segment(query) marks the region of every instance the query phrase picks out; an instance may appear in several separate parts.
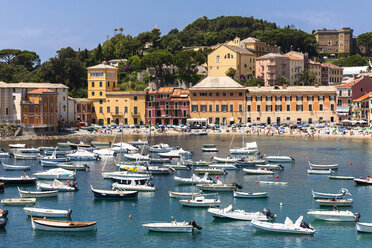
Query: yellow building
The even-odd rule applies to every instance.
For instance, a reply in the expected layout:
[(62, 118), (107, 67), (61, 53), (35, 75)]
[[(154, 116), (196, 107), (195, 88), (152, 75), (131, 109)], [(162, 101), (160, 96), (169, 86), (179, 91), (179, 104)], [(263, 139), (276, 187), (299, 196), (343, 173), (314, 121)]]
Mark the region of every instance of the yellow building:
[(276, 46), (272, 46), (265, 43), (256, 38), (250, 37), (247, 38), (242, 40), (238, 37), (237, 37), (233, 40), (229, 41), (226, 43), (227, 45), (238, 46), (245, 48), (252, 52), (256, 55), (256, 57), (262, 56), (269, 53), (280, 53), (280, 47), (275, 45)]
[(248, 72), (254, 75), (255, 71), (255, 54), (246, 49), (242, 47), (224, 44), (221, 45), (208, 55), (208, 76), (213, 77), (225, 77), (227, 72), (230, 67), (236, 70), (236, 78), (243, 74), (245, 76)]
[(132, 124), (137, 125), (145, 123), (145, 104), (146, 96), (145, 92), (127, 92), (119, 91), (117, 84), (117, 68), (106, 64), (100, 64), (98, 65), (87, 68), (88, 72), (88, 98), (92, 103), (92, 123), (98, 123), (99, 125), (122, 124), (124, 115), (124, 125), (130, 125)]

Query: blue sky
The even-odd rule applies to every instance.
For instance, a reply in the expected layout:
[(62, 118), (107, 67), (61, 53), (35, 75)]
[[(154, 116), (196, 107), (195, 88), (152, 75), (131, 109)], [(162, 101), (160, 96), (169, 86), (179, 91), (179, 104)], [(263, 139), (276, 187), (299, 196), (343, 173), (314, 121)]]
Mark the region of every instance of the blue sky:
[(0, 45), (0, 49), (11, 48), (34, 51), (38, 53), (43, 61), (54, 56), (56, 51), (60, 48), (70, 46), (76, 49), (92, 49), (105, 40), (107, 35), (113, 35), (113, 29), (123, 27), (125, 33), (134, 36), (141, 32), (152, 30), (156, 23), (163, 35), (173, 28), (183, 29), (187, 24), (204, 15), (211, 19), (219, 16), (252, 16), (274, 22), (281, 26), (294, 24), (296, 27), (310, 33), (313, 29), (350, 27), (354, 29), (354, 35), (372, 31), (372, 21), (371, 16), (372, 0), (310, 0), (306, 1), (298, 0), (265, 0), (261, 1), (241, 0), (226, 1), (216, 0), (144, 0), (140, 1), (114, 0), (27, 0), (1, 0)]

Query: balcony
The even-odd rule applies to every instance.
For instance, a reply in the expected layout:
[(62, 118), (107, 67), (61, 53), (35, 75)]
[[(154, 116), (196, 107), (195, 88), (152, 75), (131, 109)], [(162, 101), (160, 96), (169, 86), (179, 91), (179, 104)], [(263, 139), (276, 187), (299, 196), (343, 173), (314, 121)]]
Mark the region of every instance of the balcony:
[(140, 115), (138, 112), (136, 113), (133, 112), (131, 113), (132, 117), (139, 117)]
[(122, 112), (111, 112), (111, 115), (114, 116), (123, 116), (124, 113)]

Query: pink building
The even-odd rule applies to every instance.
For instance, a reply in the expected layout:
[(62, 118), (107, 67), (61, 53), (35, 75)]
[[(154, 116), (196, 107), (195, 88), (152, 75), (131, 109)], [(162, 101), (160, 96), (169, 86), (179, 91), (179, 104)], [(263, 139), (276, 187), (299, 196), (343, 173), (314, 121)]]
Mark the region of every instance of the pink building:
[(265, 86), (272, 86), (276, 83), (278, 78), (283, 77), (290, 79), (290, 58), (287, 57), (278, 53), (269, 53), (256, 59), (256, 74), (257, 78), (262, 78), (265, 82)]

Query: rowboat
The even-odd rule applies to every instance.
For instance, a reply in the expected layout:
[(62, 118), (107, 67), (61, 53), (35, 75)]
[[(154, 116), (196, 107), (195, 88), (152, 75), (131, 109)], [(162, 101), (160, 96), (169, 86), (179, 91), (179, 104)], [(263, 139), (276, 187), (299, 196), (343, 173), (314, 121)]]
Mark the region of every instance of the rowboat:
[(194, 169), (195, 173), (200, 174), (206, 174), (208, 173), (210, 175), (224, 175), (228, 173), (223, 169), (213, 168), (197, 168), (199, 169)]
[(334, 169), (338, 169), (338, 164), (313, 164), (309, 162), (311, 161), (308, 161), (310, 168), (316, 170), (325, 170)]
[(263, 169), (276, 170), (282, 170), (285, 168), (279, 164), (256, 164), (255, 167)]
[(225, 164), (221, 163), (216, 163), (218, 164), (211, 164), (207, 166), (210, 168), (214, 168), (228, 170), (234, 170), (238, 169), (234, 164), (224, 163)]
[(347, 176), (328, 176), (329, 179), (338, 180), (353, 180), (354, 178), (355, 177)]
[(51, 191), (30, 191), (22, 190), (18, 187), (17, 186), (19, 193), (20, 197), (23, 198), (45, 198), (54, 197), (58, 197), (58, 192), (57, 190)]
[(318, 199), (330, 199), (334, 198), (337, 199), (341, 199), (347, 194), (351, 195), (348, 191), (347, 189), (343, 188), (339, 191), (341, 192), (336, 194), (324, 193), (316, 192), (312, 191), (313, 198)]
[(218, 149), (217, 149), (215, 144), (203, 144), (202, 148), (202, 152), (218, 152)]
[(70, 192), (77, 191), (78, 189), (76, 185), (77, 184), (71, 183), (70, 185), (69, 181), (65, 184), (61, 182), (56, 179), (55, 178), (52, 184), (38, 182), (37, 184), (37, 188), (41, 190), (55, 190), (63, 192)]
[(286, 233), (299, 234), (310, 235), (315, 233), (315, 229), (310, 225), (304, 222), (302, 222), (303, 216), (300, 216), (294, 224), (287, 216), (284, 223), (276, 223), (266, 222), (255, 220), (251, 220), (251, 225), (258, 230), (265, 231), (273, 232)]
[(318, 175), (328, 175), (332, 173), (333, 171), (331, 169), (327, 170), (320, 170), (310, 169), (312, 170), (307, 170), (308, 175), (309, 174)]
[(354, 182), (355, 182), (357, 186), (365, 186), (372, 185), (372, 179), (368, 180), (370, 179), (368, 179), (354, 178)]
[(213, 199), (205, 198), (205, 196), (197, 196), (197, 197), (190, 199), (188, 199), (180, 200), (181, 205), (187, 207), (219, 207), (220, 205), (220, 200), (218, 199)]
[(75, 232), (80, 231), (92, 231), (96, 230), (96, 222), (81, 222), (63, 221), (44, 219), (40, 219), (31, 217), (32, 225), (32, 229), (36, 230), (53, 231)]
[(314, 211), (308, 211), (307, 214), (312, 217), (319, 220), (333, 221), (337, 222), (352, 221), (358, 221), (360, 217), (360, 213), (353, 213), (349, 210), (343, 211), (334, 210), (330, 211), (326, 210), (316, 210)]
[(31, 206), (35, 204), (36, 198), (10, 198), (1, 200), (2, 205), (20, 206)]
[(60, 168), (55, 168), (57, 169), (52, 169), (42, 172), (40, 172), (34, 173), (34, 176), (40, 179), (60, 179), (65, 180), (74, 179), (76, 174), (76, 172), (71, 171)]
[(193, 192), (182, 192), (168, 191), (170, 197), (173, 198), (177, 198), (190, 199), (194, 196), (198, 196), (202, 194), (202, 191), (196, 192), (197, 193)]
[(36, 180), (36, 178), (32, 177), (24, 176), (20, 176), (22, 177), (0, 177), (0, 182), (4, 182), (6, 185), (11, 184), (19, 184), (17, 185), (26, 184), (35, 184)]
[(372, 233), (372, 223), (365, 223), (357, 222), (356, 224), (356, 228), (358, 232), (371, 233)]
[(206, 191), (223, 192), (229, 191), (233, 191), (237, 189), (241, 189), (242, 187), (243, 186), (236, 184), (238, 183), (226, 184), (220, 184), (216, 183), (218, 184), (197, 184), (196, 187), (197, 187), (201, 190)]
[(202, 228), (195, 223), (195, 221), (185, 222), (177, 222), (172, 216), (172, 222), (168, 223), (150, 223), (142, 224), (142, 228), (143, 227), (150, 231), (155, 232), (178, 233), (190, 233), (197, 229), (201, 230)]
[(86, 164), (81, 165), (70, 163), (59, 163), (57, 166), (60, 168), (68, 170), (77, 170), (81, 171), (85, 170), (83, 171), (89, 170), (90, 167)]
[(287, 156), (267, 156), (266, 159), (269, 162), (286, 163), (294, 162), (295, 161), (294, 158)]
[(262, 184), (277, 185), (286, 185), (289, 183), (287, 182), (271, 181), (259, 181), (255, 182), (258, 184)]
[(174, 182), (178, 184), (186, 185), (190, 185), (194, 183), (204, 184), (213, 183), (213, 181), (209, 176), (207, 172), (203, 177), (200, 177), (194, 174), (193, 174), (191, 178), (185, 178), (174, 176)]
[(8, 146), (11, 148), (26, 148), (26, 144), (9, 144)]
[(23, 209), (26, 214), (30, 216), (40, 217), (44, 217), (63, 218), (70, 218), (72, 211), (71, 209), (67, 210), (48, 209), (32, 207), (24, 207)]
[(224, 208), (209, 208), (207, 211), (212, 214), (213, 218), (224, 219), (229, 219), (247, 221), (252, 221), (253, 219), (261, 221), (265, 221), (272, 220), (276, 218), (276, 215), (270, 212), (270, 210), (266, 209), (265, 209), (261, 212), (247, 212), (243, 210), (234, 209), (231, 204), (228, 207)]
[(218, 163), (234, 163), (240, 160), (242, 159), (240, 158), (236, 158), (226, 157), (228, 158), (213, 157), (213, 160)]
[(334, 199), (317, 199), (316, 202), (317, 204), (318, 202), (319, 206), (327, 207), (331, 207), (335, 206), (340, 207), (349, 207), (353, 205), (353, 200), (351, 199), (338, 199), (332, 198)]
[(148, 184), (146, 185), (145, 183), (144, 185), (138, 184), (134, 181), (136, 180), (132, 180), (131, 184), (124, 184), (114, 183), (112, 184), (112, 188), (127, 190), (138, 191), (148, 192), (152, 192), (156, 191), (156, 187), (152, 186), (154, 185)]
[(19, 154), (15, 153), (14, 156), (15, 159), (22, 160), (36, 160), (38, 157), (38, 155), (34, 154), (21, 154), (23, 153)]
[(268, 192), (255, 192), (257, 193), (251, 192), (244, 192), (234, 191), (234, 197), (237, 198), (265, 198), (269, 196)]
[(24, 166), (10, 165), (3, 163), (2, 164), (5, 170), (20, 171), (30, 170), (30, 166)]
[(273, 175), (274, 173), (273, 171), (266, 169), (260, 169), (262, 168), (256, 169), (249, 169), (243, 168), (243, 171), (248, 174), (253, 175)]
[(136, 198), (138, 195), (138, 191), (128, 191), (119, 189), (115, 190), (106, 190), (94, 189), (91, 184), (90, 188), (91, 187), (92, 192), (94, 195), (94, 197), (104, 199), (129, 199)]

